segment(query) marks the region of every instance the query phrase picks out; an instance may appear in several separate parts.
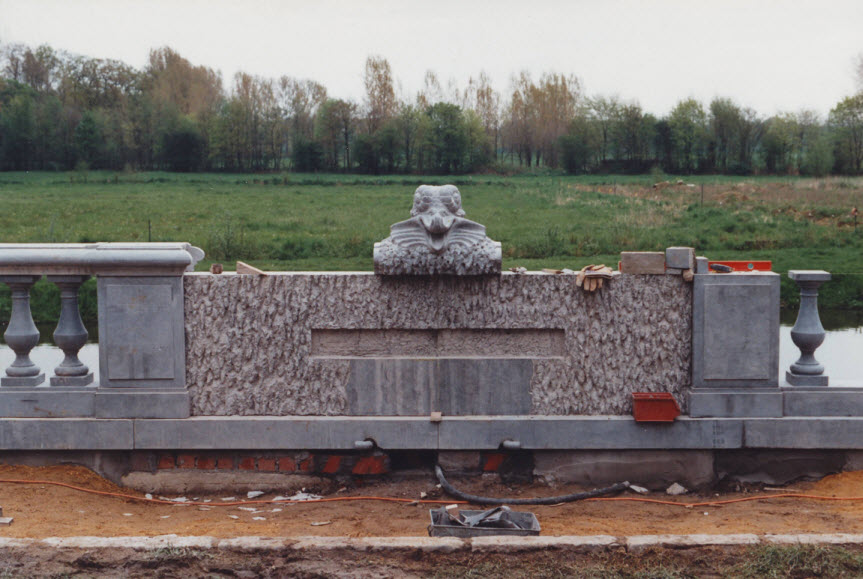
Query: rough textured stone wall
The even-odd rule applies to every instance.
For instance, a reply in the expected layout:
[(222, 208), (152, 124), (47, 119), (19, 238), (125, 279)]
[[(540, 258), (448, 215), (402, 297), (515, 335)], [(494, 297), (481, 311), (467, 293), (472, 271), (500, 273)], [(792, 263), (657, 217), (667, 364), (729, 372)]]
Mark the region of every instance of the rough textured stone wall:
[(631, 391), (669, 391), (684, 405), (690, 384), (691, 334), (691, 286), (678, 276), (650, 275), (619, 275), (594, 294), (577, 289), (574, 276), (506, 273), (498, 277), (383, 277), (365, 273), (284, 273), (264, 276), (191, 274), (184, 276), (187, 377), (194, 415), (336, 415), (348, 413), (347, 393), (351, 364), (348, 358), (313, 355), (312, 330), (408, 330), (491, 329), (553, 330), (564, 331), (562, 354), (533, 359), (530, 393), (531, 413), (550, 415), (592, 415), (625, 414), (631, 412)]

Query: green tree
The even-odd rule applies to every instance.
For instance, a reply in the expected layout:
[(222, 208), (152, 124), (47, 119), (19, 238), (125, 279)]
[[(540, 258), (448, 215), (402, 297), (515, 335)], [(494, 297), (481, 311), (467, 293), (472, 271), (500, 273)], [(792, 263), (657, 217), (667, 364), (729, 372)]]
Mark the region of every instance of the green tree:
[(836, 159), (839, 170), (844, 173), (859, 174), (863, 171), (863, 91), (853, 96), (848, 97), (839, 102), (830, 112), (829, 123), (834, 133), (836, 141)]
[(74, 136), (76, 161), (85, 163), (91, 167), (97, 167), (101, 159), (101, 155), (104, 143), (100, 122), (96, 114), (89, 110), (84, 112), (80, 121), (75, 130)]
[(699, 102), (691, 98), (679, 102), (671, 112), (668, 120), (673, 148), (673, 161), (677, 170), (686, 173), (692, 173), (700, 169), (704, 164), (706, 155), (707, 135), (707, 118), (704, 110)]
[(31, 168), (31, 159), (36, 132), (35, 103), (33, 91), (25, 85), (9, 80), (2, 88), (0, 95), (0, 146), (5, 167), (14, 170), (27, 170)]
[(428, 108), (427, 115), (430, 121), (430, 131), (428, 137), (428, 141), (433, 157), (435, 170), (442, 174), (450, 174), (462, 172), (468, 147), (468, 135), (463, 122), (461, 108), (457, 105), (439, 102)]

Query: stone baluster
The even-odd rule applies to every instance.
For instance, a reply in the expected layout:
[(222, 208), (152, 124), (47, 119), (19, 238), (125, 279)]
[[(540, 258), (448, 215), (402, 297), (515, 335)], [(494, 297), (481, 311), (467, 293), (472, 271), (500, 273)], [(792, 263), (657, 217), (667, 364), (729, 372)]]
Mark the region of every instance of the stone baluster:
[(11, 289), (12, 306), (9, 324), (4, 334), (5, 342), (15, 352), (16, 357), (12, 364), (6, 369), (6, 376), (0, 379), (0, 386), (9, 387), (28, 387), (37, 386), (44, 382), (45, 376), (29, 357), (31, 350), (38, 344), (40, 335), (33, 321), (30, 306), (30, 289), (41, 277), (41, 275), (8, 275), (0, 277), (0, 282), (6, 283)]
[(85, 275), (50, 276), (46, 278), (57, 285), (61, 293), (61, 310), (57, 327), (53, 335), (55, 343), (64, 353), (65, 357), (61, 364), (55, 368), (55, 375), (50, 380), (51, 386), (71, 386), (76, 387), (85, 386), (92, 383), (94, 378), (88, 367), (79, 360), (78, 353), (88, 340), (88, 333), (81, 319), (78, 302), (78, 295), (81, 285), (91, 276)]
[(793, 386), (828, 386), (828, 376), (824, 375), (824, 367), (815, 359), (814, 352), (823, 343), (826, 333), (820, 321), (817, 304), (818, 289), (821, 284), (831, 279), (831, 274), (822, 270), (791, 270), (788, 274), (791, 279), (795, 280), (800, 289), (801, 300), (797, 320), (791, 331), (791, 336), (794, 343), (801, 351), (801, 356), (790, 368), (786, 373), (786, 381)]

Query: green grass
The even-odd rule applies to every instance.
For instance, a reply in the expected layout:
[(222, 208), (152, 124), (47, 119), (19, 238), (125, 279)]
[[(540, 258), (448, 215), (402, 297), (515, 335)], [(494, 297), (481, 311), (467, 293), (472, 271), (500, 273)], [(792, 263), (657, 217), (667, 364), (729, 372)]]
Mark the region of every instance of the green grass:
[[(503, 243), (504, 266), (579, 268), (589, 263), (616, 264), (621, 250), (659, 251), (674, 245), (692, 246), (712, 259), (771, 259), (778, 273), (793, 269), (825, 269), (834, 273), (836, 280), (824, 286), (821, 302), (826, 307), (863, 309), (863, 225), (855, 231), (849, 213), (851, 206), (863, 207), (863, 180), (846, 178), (823, 179), (706, 177), (686, 178), (687, 184), (652, 189), (655, 176), (566, 176), (547, 173), (515, 176), (481, 175), (450, 177), (265, 174), (260, 175), (91, 172), (87, 175), (56, 173), (0, 173), (0, 227), (3, 242), (188, 241), (206, 250), (208, 258), (198, 267), (205, 270), (214, 261), (224, 262), (228, 270), (237, 258), (269, 270), (372, 270), (372, 243), (387, 237), (391, 223), (407, 218), (414, 188), (421, 183), (458, 185), (468, 217), (487, 226), (489, 236)], [(783, 284), (783, 301), (796, 304), (796, 290), (787, 280)], [(664, 177), (673, 184), (677, 177)]]

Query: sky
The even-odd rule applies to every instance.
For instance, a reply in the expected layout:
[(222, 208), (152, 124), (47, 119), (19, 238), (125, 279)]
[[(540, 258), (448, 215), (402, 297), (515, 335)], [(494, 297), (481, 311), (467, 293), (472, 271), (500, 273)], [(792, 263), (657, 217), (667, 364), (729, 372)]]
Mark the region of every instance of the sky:
[(625, 101), (638, 101), (647, 112), (664, 116), (682, 99), (694, 97), (707, 106), (714, 97), (728, 97), (765, 115), (811, 109), (824, 117), (837, 102), (854, 92), (854, 59), (863, 52), (863, 0), (425, 0), (281, 0), (0, 0), (0, 43), (43, 44), (87, 56), (118, 59), (141, 69), (151, 48), (168, 45), (193, 63), (220, 70), (228, 88), (236, 71), (276, 78), (283, 75), (316, 80), (326, 86), (331, 96), (362, 101), (364, 60), (372, 54), (388, 59), (403, 96), (411, 99), (422, 86), (426, 70), (434, 70), (444, 85), (452, 78), (462, 89), (470, 78), (485, 70), (498, 90), (506, 95), (513, 75), (527, 69), (535, 80), (545, 71), (577, 75), (587, 96), (616, 95)]

